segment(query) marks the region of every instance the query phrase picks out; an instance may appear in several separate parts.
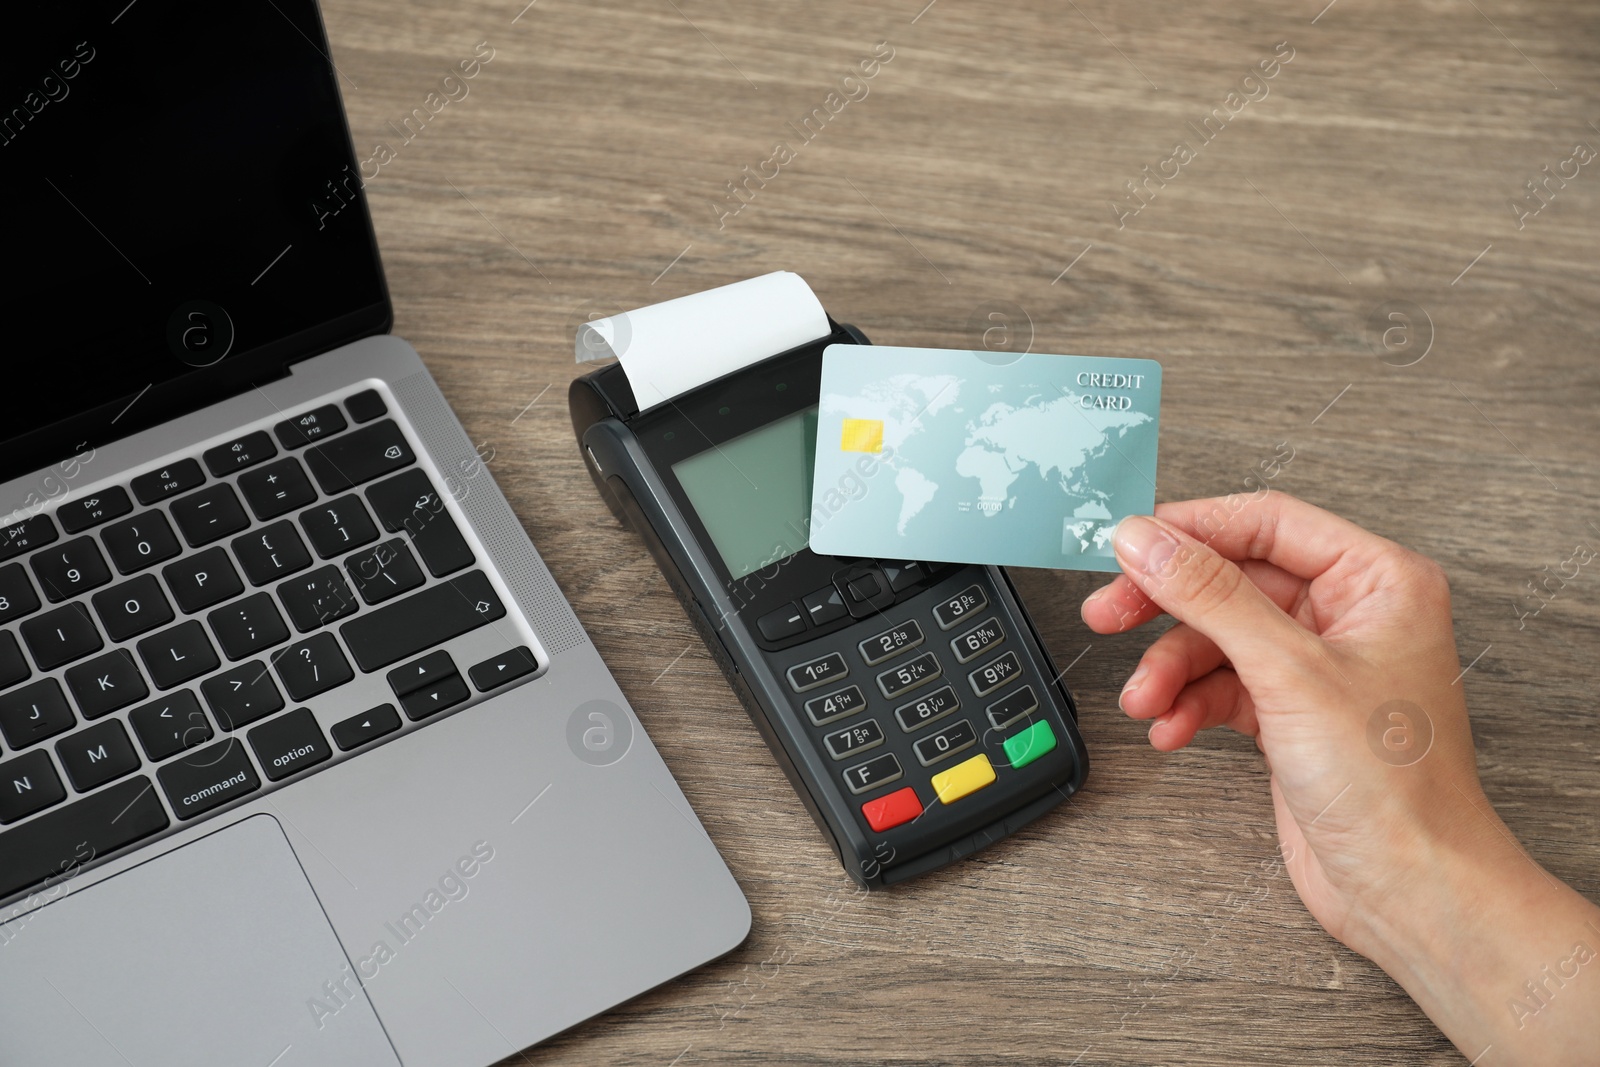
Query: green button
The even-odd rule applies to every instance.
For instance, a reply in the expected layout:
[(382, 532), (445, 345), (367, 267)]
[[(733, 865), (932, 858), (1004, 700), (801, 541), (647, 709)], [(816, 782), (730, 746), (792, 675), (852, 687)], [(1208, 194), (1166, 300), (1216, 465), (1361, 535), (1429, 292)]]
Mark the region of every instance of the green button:
[(1013, 768), (1021, 768), (1054, 750), (1056, 746), (1056, 739), (1048, 721), (1039, 721), (1023, 731), (1006, 740), (1003, 745), (1006, 756)]

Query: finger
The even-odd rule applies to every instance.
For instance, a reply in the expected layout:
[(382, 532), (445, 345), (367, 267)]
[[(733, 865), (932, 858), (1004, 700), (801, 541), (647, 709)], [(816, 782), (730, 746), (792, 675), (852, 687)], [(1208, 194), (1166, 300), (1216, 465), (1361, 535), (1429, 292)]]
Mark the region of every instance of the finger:
[[(1162, 614), (1162, 609), (1141, 592), (1131, 579), (1120, 574), (1116, 579), (1090, 595), (1081, 607), (1081, 613), (1086, 624), (1095, 632), (1108, 634), (1125, 632)], [(1286, 611), (1294, 604), (1307, 585), (1306, 581), (1264, 560), (1245, 560), (1239, 564), (1244, 573)]]
[(1234, 671), (1222, 667), (1187, 685), (1174, 702), (1171, 711), (1157, 719), (1149, 730), (1150, 743), (1160, 751), (1172, 751), (1188, 745), (1200, 730), (1226, 725), (1253, 737), (1259, 733), (1254, 704), (1248, 691)]
[[(1225, 662), (1225, 657), (1213, 640), (1186, 624), (1178, 623), (1156, 639), (1144, 653), (1119, 698), (1119, 706), (1133, 718), (1152, 718), (1166, 712), (1186, 684), (1207, 674)], [(1281, 609), (1292, 612), (1306, 583), (1264, 561), (1248, 561), (1240, 566), (1248, 578)]]
[(1113, 539), (1118, 563), (1143, 593), (1169, 614), (1211, 638), (1236, 667), (1247, 664), (1279, 667), (1300, 664), (1322, 639), (1297, 624), (1234, 564), (1191, 536), (1157, 519), (1132, 515), (1119, 523)]
[(1155, 509), (1156, 517), (1211, 547), (1222, 557), (1236, 561), (1249, 558), (1266, 559), (1290, 573), (1306, 579), (1317, 577), (1344, 559), (1347, 564), (1361, 563), (1393, 550), (1397, 545), (1339, 516), (1279, 491), (1262, 492), (1160, 504)]

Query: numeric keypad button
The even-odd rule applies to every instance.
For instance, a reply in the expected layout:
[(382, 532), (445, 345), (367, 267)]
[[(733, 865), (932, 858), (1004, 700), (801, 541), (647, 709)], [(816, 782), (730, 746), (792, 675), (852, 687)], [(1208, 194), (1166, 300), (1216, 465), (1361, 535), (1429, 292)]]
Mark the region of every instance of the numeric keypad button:
[(835, 760), (840, 760), (882, 745), (885, 740), (884, 731), (876, 719), (867, 719), (824, 735), (823, 743), (830, 756)]
[(84, 536), (35, 554), (30, 561), (39, 584), (47, 599), (53, 602), (59, 602), (110, 582), (110, 572), (92, 537)]
[(1022, 673), (1021, 663), (1013, 650), (969, 674), (969, 680), (974, 692), (979, 696), (984, 696), (1007, 684)]
[(908, 704), (903, 705), (896, 709), (895, 715), (903, 731), (911, 732), (948, 715), (959, 709), (959, 701), (952, 687), (945, 685)]
[(105, 527), (100, 535), (106, 549), (119, 573), (129, 575), (179, 555), (181, 548), (167, 518), (160, 511), (148, 511)]
[(987, 607), (988, 601), (981, 587), (975, 583), (946, 600), (934, 606), (933, 611), (936, 621), (942, 630), (948, 630), (962, 622), (970, 615)]
[(931, 651), (925, 653), (877, 676), (878, 685), (884, 696), (892, 699), (909, 690), (940, 677), (943, 671), (936, 656)]
[(903, 771), (899, 762), (893, 753), (886, 753), (842, 771), (843, 779), (852, 793), (858, 795), (899, 779), (903, 776)]
[(834, 652), (788, 669), (787, 676), (790, 685), (795, 692), (804, 692), (824, 684), (844, 678), (848, 673), (848, 667), (840, 653)]
[(908, 620), (859, 643), (859, 652), (868, 666), (876, 665), (924, 643), (922, 628), (913, 620)]
[(977, 735), (970, 720), (962, 719), (918, 740), (913, 747), (919, 762), (924, 766), (930, 766), (977, 744)]
[(951, 641), (951, 649), (960, 663), (968, 663), (1003, 641), (1005, 637), (1004, 631), (996, 617), (991, 617)]
[(812, 723), (819, 726), (832, 722), (862, 710), (866, 707), (867, 701), (859, 687), (852, 685), (843, 689), (810, 699), (805, 702), (805, 710)]

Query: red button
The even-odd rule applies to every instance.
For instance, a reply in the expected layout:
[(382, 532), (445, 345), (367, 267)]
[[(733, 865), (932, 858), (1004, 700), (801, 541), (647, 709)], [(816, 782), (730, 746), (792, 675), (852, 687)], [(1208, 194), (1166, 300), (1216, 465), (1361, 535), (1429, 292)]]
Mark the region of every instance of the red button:
[(906, 787), (862, 804), (862, 812), (874, 832), (882, 832), (916, 818), (924, 811), (913, 787)]

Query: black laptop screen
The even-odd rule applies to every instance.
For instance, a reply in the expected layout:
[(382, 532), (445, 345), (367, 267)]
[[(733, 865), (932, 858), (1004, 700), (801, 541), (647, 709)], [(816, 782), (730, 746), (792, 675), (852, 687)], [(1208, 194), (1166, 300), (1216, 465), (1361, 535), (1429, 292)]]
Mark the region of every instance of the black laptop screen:
[(389, 326), (387, 297), (319, 13), (304, 0), (268, 0), (215, 4), (114, 0), (110, 3), (18, 5), (8, 12), (0, 46), (0, 189), (4, 194), (5, 305), (3, 383), (9, 393), (0, 430), (0, 477), (9, 477), (181, 413), (281, 374), (285, 362)]

